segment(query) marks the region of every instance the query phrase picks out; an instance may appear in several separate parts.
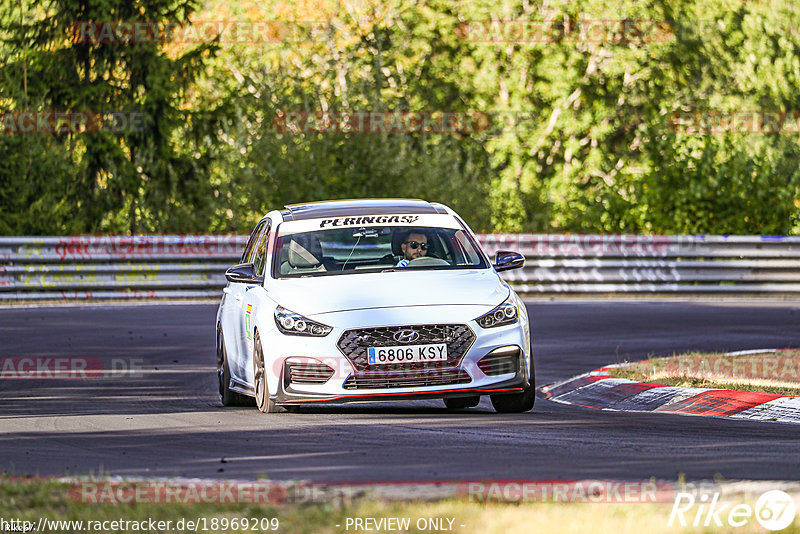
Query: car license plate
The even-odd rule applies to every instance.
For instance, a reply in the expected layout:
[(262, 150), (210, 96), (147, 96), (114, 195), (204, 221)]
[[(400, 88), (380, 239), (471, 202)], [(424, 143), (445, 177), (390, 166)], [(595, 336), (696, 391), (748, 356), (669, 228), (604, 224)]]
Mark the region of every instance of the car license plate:
[(413, 345), (378, 347), (368, 347), (368, 364), (379, 365), (401, 363), (420, 363), (447, 360), (447, 345), (443, 343), (441, 344)]

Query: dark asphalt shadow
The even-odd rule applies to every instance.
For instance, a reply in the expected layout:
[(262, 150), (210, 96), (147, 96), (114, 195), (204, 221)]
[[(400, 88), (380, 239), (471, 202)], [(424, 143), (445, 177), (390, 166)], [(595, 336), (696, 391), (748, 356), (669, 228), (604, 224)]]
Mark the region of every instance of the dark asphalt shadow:
[[(142, 375), (100, 379), (0, 380), (0, 467), (22, 474), (51, 474), (104, 472), (132, 476), (189, 476), (251, 479), (261, 474), (275, 479), (304, 478), (315, 480), (453, 480), (513, 478), (676, 478), (681, 472), (691, 479), (715, 477), (800, 480), (800, 466), (795, 452), (800, 441), (800, 426), (673, 415), (605, 412), (557, 404), (538, 398), (531, 413), (510, 415), (494, 414), (486, 396), (476, 409), (448, 411), (439, 400), (429, 401), (303, 407), (295, 413), (259, 414), (255, 408), (223, 409), (218, 402), (214, 369), (214, 305), (206, 305), (0, 309), (0, 356), (69, 356), (142, 361)], [(738, 350), (754, 348), (800, 346), (799, 303), (624, 302), (599, 300), (586, 302), (559, 301), (529, 303), (538, 386), (616, 362), (691, 350)]]

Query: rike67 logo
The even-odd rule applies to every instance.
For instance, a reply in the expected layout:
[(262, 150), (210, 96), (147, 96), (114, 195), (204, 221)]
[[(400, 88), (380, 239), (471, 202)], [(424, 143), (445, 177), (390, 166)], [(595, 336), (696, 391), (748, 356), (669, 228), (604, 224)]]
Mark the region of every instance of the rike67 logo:
[(771, 490), (762, 494), (757, 500), (754, 508), (747, 504), (720, 503), (720, 493), (702, 494), (698, 497), (691, 493), (679, 492), (676, 496), (668, 522), (668, 526), (673, 526), (676, 522), (682, 526), (705, 527), (718, 526), (742, 527), (749, 524), (754, 518), (764, 528), (771, 531), (783, 530), (793, 523), (796, 513), (796, 506), (792, 497), (781, 490)]

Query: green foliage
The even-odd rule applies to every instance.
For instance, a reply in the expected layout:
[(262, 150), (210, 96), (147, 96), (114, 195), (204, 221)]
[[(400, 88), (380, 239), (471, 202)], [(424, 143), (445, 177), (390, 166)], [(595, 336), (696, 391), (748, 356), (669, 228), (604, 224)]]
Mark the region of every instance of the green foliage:
[[(144, 132), (0, 136), (0, 233), (246, 231), (266, 211), (293, 202), (352, 197), (419, 197), (452, 205), (477, 231), (492, 231), (791, 234), (800, 232), (799, 133), (688, 133), (672, 127), (676, 112), (800, 111), (800, 14), (788, 0), (767, 3), (708, 0), (631, 1), (587, 0), (557, 2), (401, 0), (260, 4), (239, 0), (199, 5), (192, 0), (53, 0), (43, 7), (29, 7), (19, 24), (19, 6), (0, 6), (0, 110), (43, 109), (138, 110), (153, 118)], [(82, 20), (273, 20), (293, 29), (283, 41), (258, 43), (217, 43), (180, 47), (168, 43), (88, 44), (68, 40), (70, 24)], [(318, 114), (331, 111), (411, 111), (485, 113), (491, 118), (488, 130), (469, 133), (296, 133), (276, 127), (281, 117), (294, 112)], [(551, 29), (550, 39), (512, 40), (470, 25), (471, 21), (533, 21)], [(583, 21), (636, 20), (641, 33), (610, 34), (604, 39), (574, 38)], [(574, 29), (569, 33), (554, 31), (556, 21)], [(325, 21), (309, 27), (301, 21)], [(27, 92), (21, 82), (27, 69)]]
[[(185, 232), (207, 226), (207, 164), (181, 142), (191, 132), (185, 126), (195, 113), (181, 109), (187, 93), (213, 46), (205, 45), (172, 59), (156, 41), (132, 44), (89, 42), (75, 38), (75, 24), (81, 21), (111, 21), (184, 20), (197, 6), (190, 0), (53, 0), (22, 14), (22, 22), (15, 20), (10, 6), (4, 7), (5, 47), (17, 53), (6, 60), (4, 70), (13, 74), (0, 87), (0, 98), (4, 111), (41, 113), (45, 112), (80, 111), (101, 117), (105, 126), (110, 116), (118, 117), (117, 127), (84, 132), (9, 134), (2, 136), (0, 152), (7, 171), (0, 173), (0, 188), (9, 199), (0, 216), (0, 228), (7, 233), (36, 232), (61, 233), (66, 231), (115, 232), (163, 231), (166, 227)], [(139, 118), (139, 126), (127, 125), (129, 116)], [(12, 208), (16, 204), (25, 207), (22, 213)]]

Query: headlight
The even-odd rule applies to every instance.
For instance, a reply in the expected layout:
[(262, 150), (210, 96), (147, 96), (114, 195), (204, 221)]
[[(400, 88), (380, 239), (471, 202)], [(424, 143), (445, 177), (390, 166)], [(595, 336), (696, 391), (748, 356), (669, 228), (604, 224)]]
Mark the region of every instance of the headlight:
[(489, 312), (475, 319), (482, 328), (489, 328), (502, 326), (518, 322), (518, 312), (517, 307), (512, 297), (509, 297), (508, 299)]
[(326, 336), (332, 331), (332, 327), (313, 321), (303, 316), (288, 310), (278, 305), (274, 314), (276, 324), (280, 332), (287, 335), (322, 337)]

